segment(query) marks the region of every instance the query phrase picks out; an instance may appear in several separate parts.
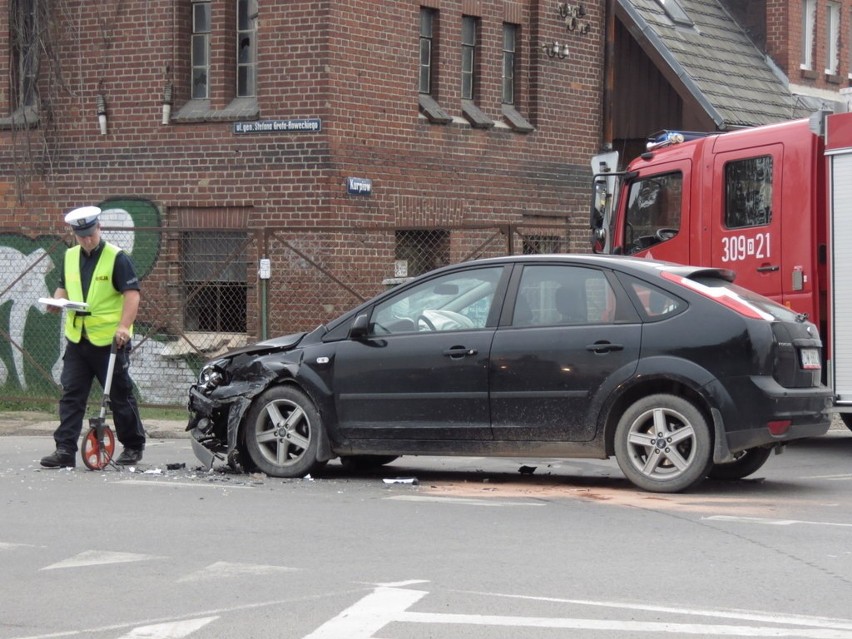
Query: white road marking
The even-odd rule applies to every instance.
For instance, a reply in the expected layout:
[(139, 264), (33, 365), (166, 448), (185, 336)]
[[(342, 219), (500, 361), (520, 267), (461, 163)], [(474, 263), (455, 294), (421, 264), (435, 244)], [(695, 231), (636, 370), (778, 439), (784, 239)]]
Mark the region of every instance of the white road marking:
[(751, 523), (776, 526), (807, 525), (835, 527), (852, 527), (852, 523), (825, 522), (785, 519), (777, 519), (753, 517), (748, 517), (721, 515), (702, 517), (703, 520), (718, 521), (725, 521), (743, 523)]
[[(424, 597), (428, 592), (394, 588), (380, 587), (302, 639), (374, 639), (374, 634), (390, 623), (411, 623), (526, 628), (567, 629), (618, 632), (638, 632), (659, 634), (752, 637), (791, 637), (821, 639), (852, 639), (852, 622), (843, 619), (842, 628), (830, 627), (815, 617), (807, 624), (802, 617), (793, 623), (794, 627), (782, 627), (777, 617), (765, 615), (766, 620), (773, 625), (755, 625), (713, 624), (577, 618), (561, 618), (408, 612), (408, 608)], [(713, 611), (720, 616), (727, 615), (726, 611)], [(690, 615), (690, 610), (677, 611), (683, 615)]]
[(122, 639), (181, 639), (219, 618), (214, 616), (204, 618), (165, 623), (140, 627), (135, 628), (128, 633), (119, 638)]
[(385, 498), (389, 500), (447, 503), (450, 504), (494, 507), (517, 506), (542, 506), (547, 505), (544, 503), (531, 501), (527, 502), (509, 501), (477, 499), (473, 498), (430, 496), (419, 495), (398, 495)]
[(247, 485), (201, 482), (200, 480), (198, 483), (161, 480), (133, 480), (121, 480), (116, 483), (120, 485), (141, 486), (154, 486), (170, 488), (173, 487), (181, 487), (231, 489), (251, 489), (255, 487)]
[(116, 552), (93, 550), (81, 552), (74, 557), (48, 566), (39, 570), (48, 570), (110, 564), (137, 562), (161, 558), (155, 556), (139, 554)]
[(303, 639), (369, 639), (379, 630), (404, 614), (406, 609), (421, 599), (428, 592), (393, 588), (379, 587), (372, 593), (364, 597), (352, 606), (348, 608), (307, 636)]
[(7, 542), (0, 542), (0, 551), (27, 547), (31, 548), (37, 546), (30, 544), (15, 543)]
[(178, 582), (185, 582), (200, 581), (209, 579), (247, 575), (253, 576), (277, 574), (296, 571), (296, 568), (270, 565), (260, 565), (226, 562), (220, 561), (212, 564), (201, 570), (197, 571), (179, 579)]
[(833, 481), (852, 480), (852, 474), (840, 474), (836, 475), (830, 475), (810, 476), (802, 477), (802, 479), (811, 480), (824, 480)]

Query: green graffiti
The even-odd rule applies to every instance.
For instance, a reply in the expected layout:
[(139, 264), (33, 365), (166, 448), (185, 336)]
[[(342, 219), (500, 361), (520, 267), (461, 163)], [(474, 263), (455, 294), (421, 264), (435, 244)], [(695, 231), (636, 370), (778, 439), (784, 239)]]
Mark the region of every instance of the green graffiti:
[[(161, 232), (161, 217), (158, 208), (150, 200), (125, 198), (109, 198), (98, 205), (104, 212), (105, 219), (101, 222), (106, 228), (111, 220), (107, 212), (111, 209), (121, 209), (127, 212), (132, 222), (126, 233), (132, 233), (130, 244), (134, 247), (129, 250), (120, 239), (120, 234), (116, 244), (127, 251), (132, 259), (140, 280), (145, 278), (153, 269), (159, 256)], [(110, 232), (106, 232), (106, 236), (110, 236)]]

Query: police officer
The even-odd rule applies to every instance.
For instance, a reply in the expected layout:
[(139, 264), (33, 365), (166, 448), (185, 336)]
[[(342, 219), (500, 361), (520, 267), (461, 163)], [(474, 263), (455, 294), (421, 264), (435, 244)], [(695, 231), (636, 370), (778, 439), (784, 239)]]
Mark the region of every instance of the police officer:
[[(109, 399), (118, 439), (125, 447), (115, 463), (121, 465), (137, 464), (142, 458), (145, 445), (145, 435), (132, 389), (132, 382), (128, 370), (132, 327), (140, 303), (140, 289), (138, 279), (129, 256), (116, 246), (101, 239), (99, 216), (102, 210), (92, 205), (71, 210), (64, 218), (75, 234), (78, 245), (67, 250), (60, 282), (53, 297), (88, 303), (85, 311), (66, 310), (65, 330), (67, 342), (61, 376), (62, 394), (59, 404), (60, 425), (54, 433), (56, 452), (41, 459), (41, 466), (48, 468), (74, 467), (78, 440), (80, 436), (91, 386), (95, 377), (104, 388), (112, 341), (117, 343), (117, 353)], [(59, 307), (48, 307), (58, 313)]]

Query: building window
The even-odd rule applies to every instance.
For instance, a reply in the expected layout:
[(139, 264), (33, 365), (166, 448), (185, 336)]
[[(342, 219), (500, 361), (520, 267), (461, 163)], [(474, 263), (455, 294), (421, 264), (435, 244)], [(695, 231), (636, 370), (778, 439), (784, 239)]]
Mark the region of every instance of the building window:
[(449, 243), (449, 232), (444, 230), (400, 230), (395, 233), (396, 246), (395, 251), (395, 259), (405, 261), (407, 265), (407, 276), (412, 278), (450, 263)]
[(419, 92), (423, 94), (432, 94), (433, 45), (433, 39), (435, 16), (435, 10), (427, 8), (421, 8), (420, 13), (420, 62), (419, 85)]
[(461, 85), (462, 111), (464, 116), (474, 128), (488, 129), (494, 126), (494, 122), (476, 106), (475, 101), (477, 96), (479, 77), (477, 43), (479, 27), (479, 20), (471, 16), (462, 16)]
[(503, 28), (502, 74), (502, 100), (503, 104), (513, 105), (515, 100), (515, 62), (516, 40), (517, 27), (513, 24), (504, 23)]
[(739, 228), (764, 225), (771, 223), (772, 212), (773, 157), (768, 156), (754, 158), (730, 162), (725, 165), (725, 181), (726, 197), (725, 224), (726, 228)]
[(678, 25), (692, 27), (694, 24), (678, 1), (679, 0), (656, 0), (663, 9), (671, 21)]
[(37, 40), (40, 31), (38, 21), (38, 14), (35, 0), (17, 0), (12, 2), (10, 33), (12, 40), (11, 44), (12, 97), (11, 103), (13, 110), (34, 105), (35, 103), (39, 48)]
[(439, 15), (437, 10), (421, 6), (420, 15), (419, 57), (420, 58), (418, 83), (419, 95), (419, 110), (431, 123), (440, 124), (449, 124), (453, 119), (438, 103), (436, 99), (436, 79), (438, 54), (437, 43), (439, 24)]
[(196, 99), (207, 99), (209, 95), (210, 36), (211, 32), (211, 2), (193, 2), (192, 7), (192, 26), (191, 59), (192, 74), (191, 85), (191, 98)]
[(800, 67), (804, 70), (813, 70), (813, 55), (815, 31), (816, 0), (802, 0), (802, 41), (801, 62)]
[(566, 252), (562, 250), (563, 244), (562, 238), (550, 235), (528, 235), (523, 237), (522, 244), (522, 252), (525, 255), (552, 254)]
[(476, 68), (477, 28), (477, 19), (470, 16), (463, 16), (462, 21), (462, 44), (461, 93), (462, 99), (471, 100), (475, 100)]
[(839, 3), (833, 2), (829, 2), (827, 6), (827, 28), (826, 51), (826, 66), (825, 73), (829, 75), (837, 75), (839, 64), (840, 15), (841, 9)]
[(256, 61), (257, 47), (256, 38), (257, 4), (256, 0), (237, 0), (237, 97), (254, 97), (256, 92)]
[(184, 318), (184, 329), (188, 331), (200, 331), (246, 333), (247, 281), (246, 234), (238, 231), (194, 231), (183, 234), (182, 241), (183, 286), (185, 303)]

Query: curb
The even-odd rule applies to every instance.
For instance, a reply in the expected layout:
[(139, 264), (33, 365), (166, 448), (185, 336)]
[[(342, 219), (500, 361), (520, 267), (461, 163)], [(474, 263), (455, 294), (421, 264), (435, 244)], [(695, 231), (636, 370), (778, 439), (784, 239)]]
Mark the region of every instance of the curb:
[[(52, 436), (58, 425), (58, 419), (44, 413), (31, 413), (24, 411), (0, 412), (0, 436)], [(187, 421), (163, 420), (143, 420), (144, 427), (149, 438), (162, 439), (177, 439), (188, 438), (189, 434), (185, 430)], [(88, 422), (84, 421), (84, 431)], [(114, 427), (108, 420), (109, 426)]]

